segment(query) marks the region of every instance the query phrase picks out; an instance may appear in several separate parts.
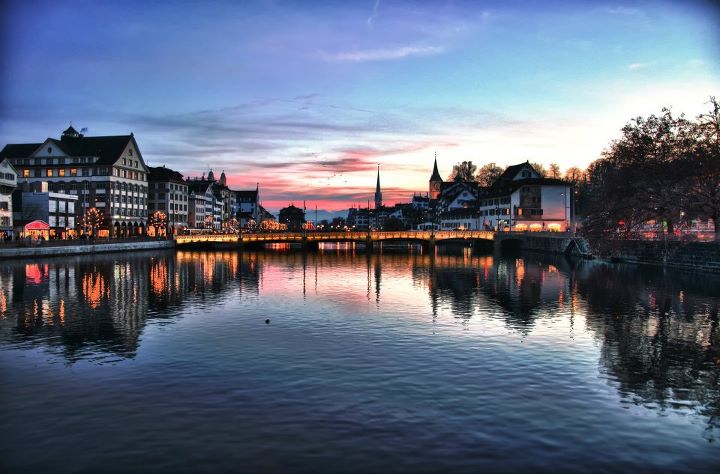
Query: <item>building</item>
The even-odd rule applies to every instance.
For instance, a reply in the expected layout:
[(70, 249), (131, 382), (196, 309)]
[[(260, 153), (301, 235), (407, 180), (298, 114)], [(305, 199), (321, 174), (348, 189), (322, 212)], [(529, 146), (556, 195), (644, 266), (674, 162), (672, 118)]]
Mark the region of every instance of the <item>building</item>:
[(104, 220), (98, 236), (123, 236), (143, 234), (147, 223), (147, 180), (148, 170), (133, 134), (127, 135), (87, 137), (70, 126), (62, 134), (60, 140), (49, 138), (40, 143), (18, 144), (7, 144), (0, 153), (0, 158), (8, 158), (18, 172), (18, 183), (26, 186), (28, 191), (38, 191), (40, 182), (48, 182), (48, 192), (78, 196), (79, 215), (83, 215), (87, 209), (94, 207), (103, 212)]
[(435, 156), (433, 171), (429, 180), (429, 196), (431, 200), (437, 200), (440, 194), (443, 181), (438, 171), (436, 154)]
[(220, 229), (221, 214), (216, 203), (216, 195), (214, 192), (214, 181), (206, 180), (204, 176), (200, 179), (185, 180), (188, 187), (188, 221), (189, 227), (200, 229)]
[(176, 233), (188, 227), (188, 212), (189, 200), (188, 185), (181, 173), (164, 167), (148, 167), (148, 212), (150, 216), (156, 211), (163, 211), (167, 217), (167, 233)]
[(57, 238), (64, 239), (79, 235), (80, 232), (78, 228), (80, 224), (77, 213), (79, 209), (78, 203), (79, 197), (73, 194), (49, 192), (47, 183), (41, 183), (38, 191), (25, 191), (18, 188), (13, 194), (13, 218), (16, 235), (23, 236), (33, 235), (37, 237), (41, 236), (46, 239), (52, 239)]
[(573, 210), (571, 204), (572, 189), (570, 184), (562, 180), (542, 177), (529, 163), (525, 162), (517, 165), (510, 166), (480, 198), (478, 208), (483, 228), (519, 231), (567, 231), (573, 219)]
[(243, 190), (233, 191), (236, 205), (236, 217), (241, 227), (249, 227), (253, 221), (257, 226), (263, 219), (262, 208), (260, 204), (259, 185), (258, 183), (255, 190)]
[(279, 223), (286, 225), (288, 230), (295, 231), (299, 231), (305, 223), (305, 210), (298, 208), (291, 204), (291, 205), (279, 211)]
[(8, 159), (3, 159), (0, 163), (0, 238), (7, 238), (13, 236), (13, 212), (12, 195), (17, 186), (17, 172)]

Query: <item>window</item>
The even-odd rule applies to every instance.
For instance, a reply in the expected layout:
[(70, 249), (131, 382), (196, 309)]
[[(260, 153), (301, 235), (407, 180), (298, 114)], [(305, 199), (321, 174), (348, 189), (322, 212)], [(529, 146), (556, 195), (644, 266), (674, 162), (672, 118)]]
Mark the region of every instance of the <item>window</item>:
[(28, 169), (24, 169), (23, 172), (23, 177), (30, 177), (30, 170)]
[(58, 176), (63, 177), (66, 175), (66, 170), (64, 168), (60, 168), (58, 171)]
[(0, 201), (0, 210), (2, 210), (6, 211), (9, 209), (8, 204), (8, 202), (4, 201)]
[(52, 154), (52, 147), (48, 147), (47, 150), (48, 154)]
[(57, 201), (55, 200), (49, 200), (48, 203), (49, 208), (49, 212), (56, 212), (57, 210)]
[(49, 177), (53, 177), (53, 170), (52, 168), (48, 168), (46, 171), (46, 176)]
[(77, 176), (77, 168), (71, 168), (70, 171), (70, 176)]

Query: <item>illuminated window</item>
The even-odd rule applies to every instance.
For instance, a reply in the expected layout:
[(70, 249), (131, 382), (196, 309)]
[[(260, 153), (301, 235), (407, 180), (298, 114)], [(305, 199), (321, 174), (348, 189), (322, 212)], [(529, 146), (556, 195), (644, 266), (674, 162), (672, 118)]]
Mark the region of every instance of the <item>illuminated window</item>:
[(58, 176), (63, 177), (64, 177), (66, 173), (65, 174), (66, 170), (63, 168), (62, 168), (58, 170)]
[(30, 170), (28, 169), (24, 169), (23, 172), (23, 177), (30, 177)]
[(77, 168), (71, 168), (70, 171), (70, 175), (73, 176), (77, 176)]
[(49, 177), (53, 177), (53, 170), (52, 168), (48, 168), (46, 172), (46, 176)]

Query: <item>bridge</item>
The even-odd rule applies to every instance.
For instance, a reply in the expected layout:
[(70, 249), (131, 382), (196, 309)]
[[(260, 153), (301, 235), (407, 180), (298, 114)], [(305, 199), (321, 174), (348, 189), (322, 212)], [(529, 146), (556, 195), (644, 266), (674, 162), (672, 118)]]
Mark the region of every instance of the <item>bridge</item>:
[(495, 232), (488, 231), (373, 231), (371, 232), (309, 232), (305, 233), (297, 232), (224, 234), (205, 234), (179, 235), (175, 236), (176, 245), (180, 246), (192, 244), (207, 243), (268, 244), (276, 243), (288, 243), (315, 244), (327, 242), (351, 242), (369, 244), (380, 242), (396, 241), (426, 243), (435, 243), (443, 241), (483, 240), (493, 241)]
[(590, 256), (590, 251), (585, 240), (570, 234), (551, 232), (503, 232), (468, 230), (466, 231), (382, 231), (360, 232), (287, 232), (265, 233), (219, 234), (205, 234), (175, 235), (175, 242), (178, 247), (220, 244), (243, 246), (256, 246), (264, 244), (285, 244), (294, 243), (301, 244), (303, 248), (316, 249), (320, 243), (331, 243), (342, 242), (361, 243), (371, 249), (376, 243), (391, 242), (418, 243), (429, 249), (442, 242), (485, 242), (494, 244), (496, 249), (509, 248), (525, 249), (553, 253), (570, 253), (583, 256)]

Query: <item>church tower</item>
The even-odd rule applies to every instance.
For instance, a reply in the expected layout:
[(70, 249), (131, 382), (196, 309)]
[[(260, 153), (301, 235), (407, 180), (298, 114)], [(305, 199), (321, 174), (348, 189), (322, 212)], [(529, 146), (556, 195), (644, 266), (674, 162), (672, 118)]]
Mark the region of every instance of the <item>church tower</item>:
[(437, 162), (437, 155), (435, 152), (435, 158), (433, 172), (430, 178), (429, 183), (429, 196), (431, 200), (435, 200), (439, 198), (441, 188), (443, 181), (438, 171)]
[(378, 209), (382, 206), (382, 195), (380, 185), (379, 164), (378, 166), (377, 181), (376, 185), (375, 198), (375, 208)]

